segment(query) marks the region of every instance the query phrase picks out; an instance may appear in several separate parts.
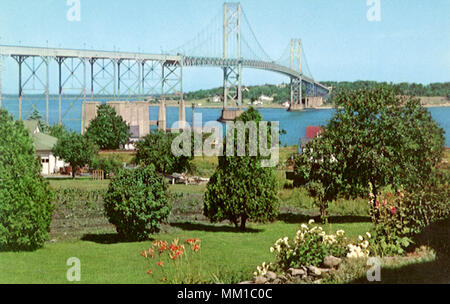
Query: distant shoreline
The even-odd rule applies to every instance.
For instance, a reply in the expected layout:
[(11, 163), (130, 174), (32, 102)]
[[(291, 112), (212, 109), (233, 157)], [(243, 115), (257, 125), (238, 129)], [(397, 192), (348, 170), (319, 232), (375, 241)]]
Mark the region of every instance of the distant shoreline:
[[(450, 107), (450, 101), (449, 103), (439, 104), (423, 104), (422, 106), (426, 108), (441, 107)], [(266, 105), (268, 106), (259, 107), (255, 107), (253, 108), (260, 109), (287, 109), (286, 107), (279, 105)], [(222, 109), (222, 105), (216, 105), (218, 106), (210, 105), (195, 105), (195, 108), (214, 109)], [(320, 107), (315, 107), (309, 108), (307, 109), (318, 110), (327, 110), (336, 108), (333, 106), (322, 106)], [(170, 103), (172, 104), (166, 104), (167, 107), (178, 107), (178, 104), (174, 104)], [(153, 107), (159, 107), (159, 105), (157, 104), (151, 104), (148, 106)], [(187, 104), (185, 108), (191, 107), (191, 104)], [(243, 107), (247, 107), (252, 105), (246, 105)]]

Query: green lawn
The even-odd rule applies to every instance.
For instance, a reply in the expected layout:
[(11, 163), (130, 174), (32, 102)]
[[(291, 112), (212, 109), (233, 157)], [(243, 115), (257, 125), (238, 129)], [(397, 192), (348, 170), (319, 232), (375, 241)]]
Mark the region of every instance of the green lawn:
[[(164, 259), (164, 271), (155, 264), (160, 260), (156, 258), (149, 260), (141, 256), (140, 251), (150, 248), (151, 242), (117, 242), (115, 233), (105, 234), (88, 234), (83, 237), (84, 240), (66, 241), (45, 244), (45, 247), (34, 252), (6, 252), (0, 253), (0, 263), (2, 267), (0, 274), (0, 283), (71, 283), (66, 280), (66, 272), (70, 266), (66, 266), (66, 260), (71, 257), (79, 257), (81, 264), (81, 283), (161, 283), (161, 278), (166, 277), (169, 282), (180, 282), (184, 280), (188, 282), (212, 282), (217, 281), (226, 283), (250, 279), (255, 268), (264, 261), (270, 261), (273, 257), (268, 248), (279, 238), (285, 236), (293, 237), (300, 223), (294, 223), (292, 219), (286, 222), (280, 221), (270, 224), (250, 224), (247, 232), (236, 232), (233, 227), (226, 225), (211, 225), (203, 223), (173, 223), (168, 232), (156, 235), (155, 239), (171, 241), (175, 238), (182, 240), (198, 237), (201, 241), (201, 250), (190, 258), (190, 264), (179, 265)], [(371, 223), (351, 223), (333, 224), (324, 228), (334, 230), (345, 229), (350, 237), (356, 237), (369, 229)], [(152, 275), (145, 274), (149, 268), (153, 271)], [(185, 272), (181, 277), (180, 272)]]

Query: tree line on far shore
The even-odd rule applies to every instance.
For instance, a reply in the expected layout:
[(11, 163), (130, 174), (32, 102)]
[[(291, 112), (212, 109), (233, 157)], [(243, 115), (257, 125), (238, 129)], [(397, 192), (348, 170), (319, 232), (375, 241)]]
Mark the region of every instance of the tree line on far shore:
[[(331, 81), (322, 81), (321, 83), (326, 86), (333, 87), (331, 97), (343, 91), (366, 89), (373, 89), (380, 85), (391, 88), (399, 95), (418, 96), (433, 97), (437, 96), (450, 98), (450, 82), (440, 83), (432, 83), (425, 85), (418, 83), (409, 83), (405, 82), (399, 83), (393, 83), (370, 81), (345, 81), (341, 82)], [(281, 103), (290, 99), (290, 89), (289, 84), (274, 85), (272, 84), (263, 84), (265, 85), (253, 86), (246, 86), (242, 93), (244, 99), (248, 99), (252, 101), (256, 100), (262, 95), (269, 96), (274, 98), (274, 103)], [(223, 89), (219, 86), (218, 88), (206, 89), (189, 92), (184, 94), (184, 98), (188, 101), (214, 97), (215, 95), (219, 96), (223, 94)]]

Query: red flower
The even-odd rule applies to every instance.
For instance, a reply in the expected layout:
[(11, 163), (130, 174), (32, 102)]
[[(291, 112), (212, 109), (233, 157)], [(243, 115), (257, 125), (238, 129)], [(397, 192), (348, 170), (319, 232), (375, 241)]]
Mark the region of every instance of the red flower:
[(149, 270), (148, 269), (147, 274), (151, 275), (149, 274), (152, 274), (152, 270)]
[(196, 244), (193, 246), (193, 250), (197, 252), (198, 250), (199, 252), (200, 246), (197, 244)]
[(161, 267), (163, 266), (163, 261), (160, 261), (156, 264)]
[(391, 206), (390, 210), (392, 214), (395, 214), (397, 210), (396, 207), (392, 206)]

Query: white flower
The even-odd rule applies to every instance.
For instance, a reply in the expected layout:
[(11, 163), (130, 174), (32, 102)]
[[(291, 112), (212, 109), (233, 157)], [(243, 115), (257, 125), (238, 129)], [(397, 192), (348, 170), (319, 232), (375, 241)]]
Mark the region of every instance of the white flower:
[(369, 242), (366, 240), (362, 242), (361, 245), (365, 250), (369, 245)]
[(344, 235), (345, 231), (344, 233), (344, 230), (338, 230), (336, 233), (336, 235), (340, 236)]
[(362, 236), (360, 234), (358, 237), (359, 241), (363, 242), (362, 241), (364, 240)]
[(369, 237), (367, 238), (371, 238), (371, 234), (368, 232), (366, 232), (366, 235)]
[(308, 229), (308, 226), (304, 224), (303, 225), (302, 223), (301, 228), (306, 229)]
[(311, 225), (312, 224), (315, 222), (313, 219), (310, 219), (308, 223), (309, 224)]
[(274, 251), (274, 247), (270, 247), (270, 252), (273, 253)]

